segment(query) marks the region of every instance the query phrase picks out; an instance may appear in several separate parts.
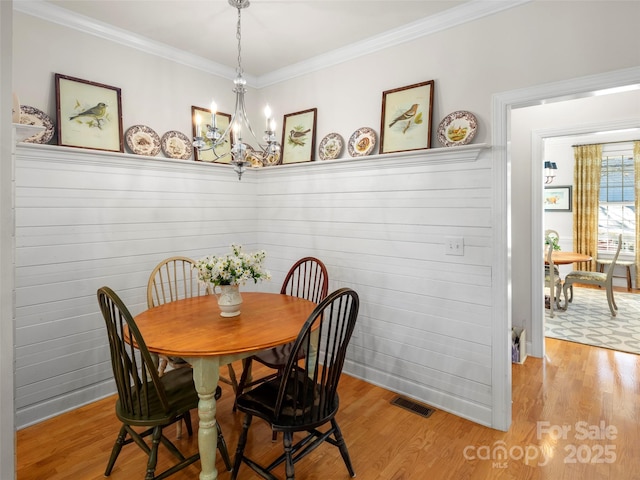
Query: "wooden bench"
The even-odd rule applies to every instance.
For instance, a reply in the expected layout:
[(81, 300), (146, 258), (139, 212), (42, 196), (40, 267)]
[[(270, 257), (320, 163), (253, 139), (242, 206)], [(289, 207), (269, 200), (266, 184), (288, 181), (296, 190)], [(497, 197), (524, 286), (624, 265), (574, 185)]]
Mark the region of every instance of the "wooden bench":
[[(616, 263), (616, 266), (621, 266), (626, 268), (627, 289), (630, 290), (632, 289), (632, 284), (631, 267), (635, 265), (635, 261), (622, 261), (618, 260)], [(611, 265), (611, 259), (598, 259), (597, 263), (599, 266), (599, 271), (604, 273), (604, 265)], [(619, 278), (626, 278), (621, 276), (616, 276)]]

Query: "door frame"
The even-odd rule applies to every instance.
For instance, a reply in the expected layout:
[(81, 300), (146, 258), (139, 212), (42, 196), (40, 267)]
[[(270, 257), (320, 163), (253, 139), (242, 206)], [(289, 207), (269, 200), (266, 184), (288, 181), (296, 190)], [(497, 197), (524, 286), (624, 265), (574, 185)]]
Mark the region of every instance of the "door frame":
[[(494, 182), (494, 205), (497, 223), (494, 233), (494, 306), (493, 350), (492, 359), (492, 382), (493, 428), (508, 431), (511, 422), (512, 383), (510, 354), (512, 318), (511, 275), (511, 185), (509, 173), (511, 168), (510, 141), (511, 109), (590, 96), (609, 89), (621, 89), (640, 85), (640, 66), (499, 93), (492, 97), (492, 132), (493, 160), (495, 169)], [(532, 161), (532, 189), (531, 202), (532, 238), (542, 238), (542, 188), (540, 182), (543, 166), (540, 161)], [(532, 336), (531, 355), (538, 357), (544, 356), (544, 331), (541, 319), (543, 315), (542, 302), (531, 302)], [(531, 248), (530, 260), (534, 299), (542, 295), (542, 270), (539, 266), (543, 253), (541, 247)], [(540, 156), (540, 145), (535, 146)]]

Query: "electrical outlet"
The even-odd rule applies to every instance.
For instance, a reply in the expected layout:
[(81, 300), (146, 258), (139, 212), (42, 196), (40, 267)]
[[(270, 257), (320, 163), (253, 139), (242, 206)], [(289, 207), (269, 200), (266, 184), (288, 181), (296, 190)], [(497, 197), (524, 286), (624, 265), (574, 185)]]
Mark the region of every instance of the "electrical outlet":
[(460, 255), (460, 256), (464, 255), (464, 237), (445, 237), (445, 254), (450, 255)]

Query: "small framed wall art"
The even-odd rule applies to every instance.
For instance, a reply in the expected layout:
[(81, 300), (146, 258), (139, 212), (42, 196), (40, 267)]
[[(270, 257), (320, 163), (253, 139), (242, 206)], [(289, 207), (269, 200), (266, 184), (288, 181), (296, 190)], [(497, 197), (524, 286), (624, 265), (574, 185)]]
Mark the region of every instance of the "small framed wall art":
[(380, 153), (388, 153), (427, 149), (431, 147), (432, 118), (434, 87), (434, 80), (420, 83), (383, 92), (380, 135)]
[(572, 186), (546, 186), (544, 192), (544, 198), (543, 202), (545, 211), (570, 212), (572, 211)]
[[(213, 110), (195, 106), (191, 106), (192, 122), (192, 129), (193, 137), (201, 136), (206, 145), (202, 151), (194, 147), (194, 157), (196, 161), (223, 163), (230, 163), (231, 159), (230, 151), (233, 140), (233, 133), (231, 132), (225, 137), (224, 142), (216, 148), (215, 152), (211, 149), (212, 145), (212, 140), (206, 137), (209, 125), (213, 126), (214, 118), (211, 111)], [(215, 112), (215, 126), (219, 129), (221, 133), (225, 132), (229, 125), (231, 120), (231, 115), (225, 113)]]
[(121, 92), (119, 88), (55, 73), (58, 145), (120, 152), (124, 151), (121, 100)]
[(317, 118), (317, 109), (313, 108), (306, 110), (284, 115), (282, 142), (282, 164), (306, 162), (313, 160), (313, 155), (315, 151), (316, 124)]

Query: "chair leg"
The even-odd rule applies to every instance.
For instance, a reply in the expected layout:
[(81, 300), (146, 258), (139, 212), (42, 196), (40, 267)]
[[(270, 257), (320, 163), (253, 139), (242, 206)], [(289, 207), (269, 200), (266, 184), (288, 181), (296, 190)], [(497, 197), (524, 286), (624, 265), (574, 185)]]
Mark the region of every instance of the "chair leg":
[(166, 356), (160, 356), (159, 358), (158, 371), (159, 376), (161, 377), (164, 375), (166, 368), (168, 364), (168, 360)]
[(232, 364), (230, 363), (228, 364), (227, 365), (228, 373), (230, 381), (234, 394), (234, 395), (238, 396), (238, 384), (236, 376), (235, 371)]
[[(242, 360), (243, 367), (239, 382), (237, 384), (236, 394), (236, 398), (243, 393), (246, 387), (245, 386), (247, 382), (250, 378), (252, 361), (251, 356)], [(237, 411), (236, 410), (236, 404), (234, 400), (233, 412)]]
[(252, 416), (246, 413), (243, 423), (243, 429), (239, 438), (235, 456), (233, 468), (231, 478), (231, 480), (236, 480), (238, 474), (239, 468), (242, 462), (248, 434), (248, 431), (252, 421)]
[(353, 468), (345, 441), (337, 422), (334, 417), (331, 421), (332, 426), (334, 431), (334, 435), (342, 457), (344, 461), (350, 476), (355, 477), (356, 475)]
[(293, 433), (289, 431), (285, 431), (283, 434), (283, 442), (285, 458), (286, 461), (285, 464), (286, 480), (294, 480), (295, 476), (294, 471), (294, 465), (292, 453)]
[(105, 477), (110, 475), (116, 460), (122, 448), (125, 443), (126, 435), (126, 427), (123, 425), (114, 444), (110, 458), (104, 474)]
[(564, 307), (562, 307), (563, 310), (567, 310), (568, 308), (568, 304), (567, 293), (565, 289), (563, 287), (562, 292), (564, 296)]
[[(192, 424), (190, 412), (188, 410), (184, 415), (184, 417), (183, 417), (187, 430), (189, 436), (190, 438), (193, 434)], [(178, 422), (178, 425), (181, 425), (181, 422)], [(177, 437), (180, 438), (182, 437)]]
[[(569, 284), (568, 288), (565, 284), (565, 289), (568, 289), (570, 293), (569, 297), (568, 298), (568, 302), (571, 303), (572, 303), (573, 299), (573, 285), (571, 284)], [(565, 295), (566, 297), (566, 292)]]
[(152, 442), (152, 447), (150, 452), (149, 457), (147, 468), (147, 473), (144, 480), (154, 480), (155, 474), (155, 469), (157, 464), (158, 454), (158, 449), (162, 433), (162, 427), (156, 426), (153, 431)]
[(231, 462), (228, 451), (226, 442), (222, 433), (220, 425), (216, 421), (217, 433), (218, 431), (217, 443), (217, 447), (219, 450), (228, 472), (231, 471), (232, 467)]
[(608, 303), (612, 316), (616, 316), (617, 314), (617, 307), (614, 300), (613, 295), (613, 290), (611, 286), (608, 286), (606, 290), (607, 299)]
[[(181, 439), (182, 437), (182, 420), (181, 420), (176, 423), (176, 437), (177, 439)], [(184, 419), (185, 423), (187, 422), (186, 417)]]

